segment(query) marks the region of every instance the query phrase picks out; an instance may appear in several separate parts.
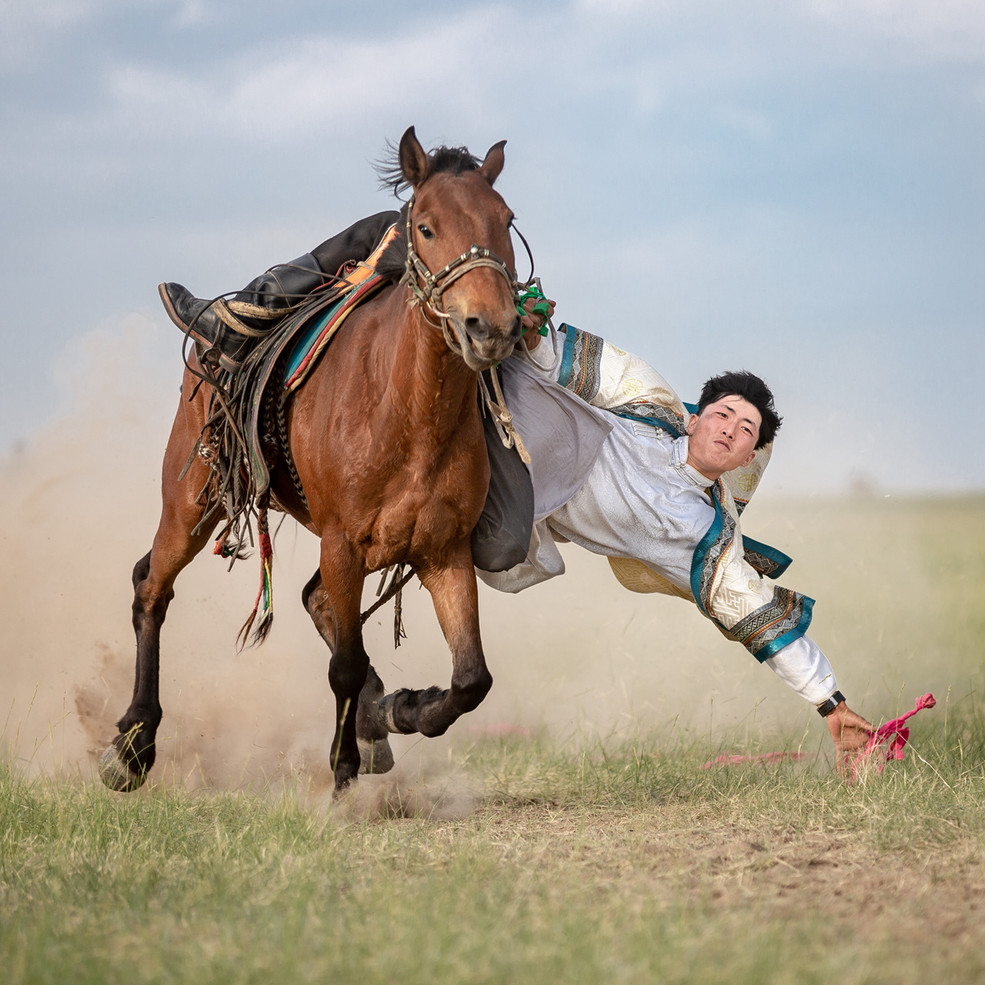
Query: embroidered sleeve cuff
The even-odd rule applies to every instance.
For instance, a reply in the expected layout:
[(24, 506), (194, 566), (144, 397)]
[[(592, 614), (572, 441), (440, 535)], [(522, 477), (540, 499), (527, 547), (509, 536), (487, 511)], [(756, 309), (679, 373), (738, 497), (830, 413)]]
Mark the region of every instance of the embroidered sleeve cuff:
[(837, 689), (837, 682), (832, 668), (824, 654), (820, 649), (807, 635), (785, 646), (765, 661), (783, 682), (812, 704), (817, 705), (829, 698)]

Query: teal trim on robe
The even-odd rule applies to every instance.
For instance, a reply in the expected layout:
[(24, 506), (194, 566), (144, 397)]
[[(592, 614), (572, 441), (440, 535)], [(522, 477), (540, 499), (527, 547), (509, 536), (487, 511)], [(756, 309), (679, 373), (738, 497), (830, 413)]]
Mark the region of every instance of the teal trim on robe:
[[(774, 586), (772, 598), (727, 629), (712, 613), (713, 603), (712, 592), (721, 560), (734, 540), (745, 501), (734, 500), (720, 479), (709, 487), (715, 516), (693, 553), (690, 568), (690, 591), (700, 610), (730, 639), (740, 642), (761, 662), (805, 634), (810, 624), (814, 600), (780, 586)], [(565, 336), (558, 383), (589, 403), (598, 391), (603, 371), (602, 362), (605, 342), (600, 338), (564, 323), (561, 328)], [(638, 402), (617, 406), (606, 405), (605, 409), (624, 419), (657, 427), (678, 438), (684, 433), (685, 422), (676, 410), (661, 403)], [(742, 558), (761, 576), (774, 578), (786, 571), (793, 559), (777, 549), (742, 536)], [(686, 413), (697, 414), (696, 404), (683, 403)], [(732, 505), (728, 509), (723, 504), (723, 497)]]
[[(811, 621), (814, 599), (780, 586), (774, 588), (772, 599), (730, 627), (725, 627), (712, 613), (712, 590), (718, 563), (734, 538), (736, 522), (722, 506), (720, 479), (710, 487), (715, 513), (714, 520), (694, 551), (691, 567), (691, 591), (698, 607), (719, 629), (727, 638), (741, 643), (759, 662), (763, 662), (788, 644), (805, 635)], [(747, 539), (743, 537), (744, 558), (758, 571), (756, 560), (762, 558), (777, 563), (773, 572), (760, 572), (772, 576), (781, 573), (791, 561), (785, 554), (751, 540), (758, 549), (751, 558), (746, 552)]]
[(574, 354), (574, 347), (577, 334), (577, 330), (569, 332), (567, 331), (568, 325), (562, 323), (560, 330), (565, 334), (565, 340), (562, 353), (561, 364), (558, 380), (560, 385), (567, 388), (571, 379)]
[(774, 579), (784, 574), (792, 562), (792, 558), (781, 551), (768, 545), (743, 535), (743, 552), (746, 559), (755, 569), (765, 576)]

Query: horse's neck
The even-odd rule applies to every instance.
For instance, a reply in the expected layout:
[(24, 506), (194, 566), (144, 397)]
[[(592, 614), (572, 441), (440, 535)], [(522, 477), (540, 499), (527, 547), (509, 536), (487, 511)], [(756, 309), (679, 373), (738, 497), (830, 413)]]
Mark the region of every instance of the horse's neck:
[(417, 307), (408, 312), (393, 350), (387, 385), (388, 402), (404, 417), (407, 425), (421, 430), (439, 442), (457, 430), (461, 422), (463, 408), (476, 404), (477, 374), (467, 367), (461, 357), (450, 350), (440, 329), (428, 324)]

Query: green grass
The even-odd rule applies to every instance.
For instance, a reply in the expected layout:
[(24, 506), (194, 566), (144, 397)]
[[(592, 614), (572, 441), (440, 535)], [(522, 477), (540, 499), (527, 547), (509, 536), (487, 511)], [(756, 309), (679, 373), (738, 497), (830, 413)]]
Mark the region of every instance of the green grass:
[(715, 750), (675, 745), (672, 739), (560, 747), (544, 738), (470, 742), (456, 748), (457, 767), (478, 794), (465, 815), (441, 820), (414, 791), (394, 787), (367, 810), (330, 808), (297, 789), (285, 795), (190, 794), (158, 784), (128, 797), (73, 779), (25, 779), (7, 765), (0, 773), (0, 963), (7, 983), (292, 982), (416, 983), (615, 982), (901, 982), (932, 974), (941, 982), (979, 981), (985, 969), (985, 949), (978, 942), (985, 869), (985, 728), (980, 713), (928, 718), (904, 761), (851, 787), (812, 761), (702, 769)]
[[(960, 985), (985, 981), (985, 707), (982, 703), (985, 563), (985, 498), (925, 502), (873, 499), (823, 508), (812, 502), (791, 529), (811, 536), (801, 587), (826, 601), (817, 621), (841, 675), (868, 690), (871, 715), (903, 712), (923, 690), (934, 689), (939, 705), (914, 719), (905, 758), (851, 786), (831, 771), (831, 743), (815, 719), (801, 734), (766, 733), (754, 723), (706, 730), (674, 725), (657, 732), (592, 740), (579, 730), (473, 740), (464, 726), (433, 746), (450, 757), (437, 776), (372, 778), (340, 807), (298, 778), (284, 793), (279, 775), (268, 791), (190, 793), (164, 768), (138, 794), (118, 795), (75, 775), (44, 774), (24, 741), (0, 761), (0, 983), (118, 983), (433, 985), (640, 983), (886, 985)], [(804, 760), (703, 769), (702, 764), (723, 752), (766, 753), (774, 749), (801, 750)], [(87, 757), (67, 755), (64, 762), (86, 768)], [(2, 736), (16, 739), (16, 721)]]

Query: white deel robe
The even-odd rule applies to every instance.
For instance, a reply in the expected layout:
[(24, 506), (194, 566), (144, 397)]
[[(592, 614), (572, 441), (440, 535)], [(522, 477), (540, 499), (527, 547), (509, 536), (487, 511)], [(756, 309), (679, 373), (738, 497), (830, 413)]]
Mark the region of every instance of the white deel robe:
[[(632, 590), (661, 592), (692, 600), (729, 637), (740, 640), (798, 694), (817, 705), (838, 689), (834, 673), (822, 650), (805, 634), (813, 601), (771, 585), (747, 559), (770, 549), (742, 539), (738, 515), (757, 483), (770, 453), (768, 448), (748, 468), (709, 489), (710, 482), (687, 464), (687, 436), (672, 433), (683, 430), (686, 408), (663, 378), (648, 364), (588, 334), (567, 326), (563, 351), (544, 341), (533, 353), (514, 355), (500, 366), (503, 390), (517, 429), (530, 456), (536, 519), (526, 562), (502, 573), (476, 572), (484, 582), (501, 591), (516, 592), (562, 573), (565, 567), (556, 541), (569, 541), (608, 558), (621, 582)], [(766, 626), (773, 629), (770, 644), (751, 642)], [(615, 409), (625, 417), (589, 404), (576, 393)], [(575, 332), (582, 351), (571, 353)]]

